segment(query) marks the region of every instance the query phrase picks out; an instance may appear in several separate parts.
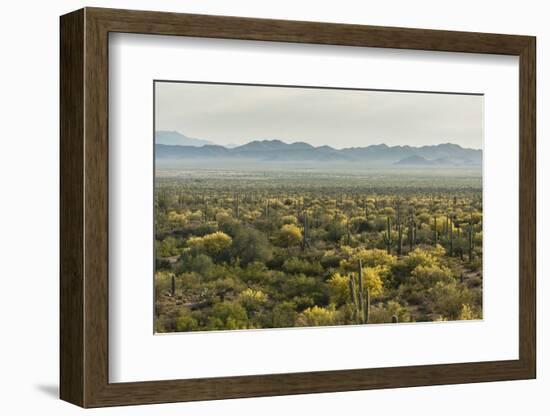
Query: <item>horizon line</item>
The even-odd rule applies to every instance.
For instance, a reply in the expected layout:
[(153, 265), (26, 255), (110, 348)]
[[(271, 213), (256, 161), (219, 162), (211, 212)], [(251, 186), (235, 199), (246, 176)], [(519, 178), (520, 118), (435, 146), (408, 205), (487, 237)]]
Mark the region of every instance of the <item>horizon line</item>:
[[(401, 145), (389, 145), (384, 142), (375, 143), (362, 146), (356, 146), (337, 148), (327, 144), (316, 146), (302, 140), (292, 142), (288, 142), (281, 139), (250, 139), (246, 142), (242, 144), (231, 143), (226, 145), (213, 142), (212, 140), (202, 139), (187, 136), (183, 133), (177, 130), (155, 130), (155, 145), (158, 144), (168, 146), (193, 147), (216, 146), (232, 149), (244, 146), (254, 142), (280, 142), (287, 145), (300, 144), (305, 144), (310, 146), (315, 149), (326, 147), (336, 150), (357, 149), (375, 146), (385, 146), (389, 148), (402, 147), (409, 147), (414, 148), (439, 146), (448, 144), (458, 146), (462, 149), (467, 150), (471, 150), (482, 151), (482, 148), (464, 147), (459, 144), (450, 141), (437, 143), (438, 144), (408, 145), (409, 144)], [(156, 134), (160, 132), (170, 132), (180, 134), (186, 138), (195, 140), (208, 141), (209, 143), (198, 146), (190, 145), (156, 143)]]

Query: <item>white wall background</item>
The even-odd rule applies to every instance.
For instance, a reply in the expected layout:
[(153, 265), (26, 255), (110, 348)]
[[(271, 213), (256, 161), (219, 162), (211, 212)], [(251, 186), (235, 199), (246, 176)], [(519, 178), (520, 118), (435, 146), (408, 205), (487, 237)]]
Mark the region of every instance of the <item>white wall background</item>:
[(82, 1), (54, 0), (46, 2), (20, 0), (3, 4), (0, 20), (1, 41), (0, 88), (0, 183), (2, 199), (0, 206), (0, 312), (2, 340), (0, 344), (0, 410), (2, 414), (46, 414), (65, 415), (80, 414), (81, 409), (58, 400), (58, 152), (58, 117), (59, 57), (58, 16), (83, 6), (96, 6), (273, 18), (537, 35), (538, 39), (538, 213), (538, 306), (539, 351), (538, 380), (297, 396), (90, 410), (87, 414), (118, 415), (215, 415), (257, 415), (304, 414), (330, 415), (345, 411), (372, 414), (445, 415), (484, 414), (515, 415), (519, 414), (546, 415), (550, 406), (550, 361), (546, 360), (544, 348), (550, 332), (542, 330), (545, 320), (544, 300), (550, 301), (550, 286), (544, 283), (544, 234), (550, 235), (549, 223), (542, 218), (542, 212), (550, 208), (543, 186), (550, 170), (541, 166), (550, 160), (550, 149), (543, 129), (545, 109), (544, 104), (550, 97), (550, 90), (546, 89), (545, 62), (550, 53), (550, 29), (545, 2), (532, 0), (514, 1), (470, 1), (404, 0), (383, 2), (278, 0), (274, 1), (234, 0), (223, 2), (212, 0), (158, 0)]

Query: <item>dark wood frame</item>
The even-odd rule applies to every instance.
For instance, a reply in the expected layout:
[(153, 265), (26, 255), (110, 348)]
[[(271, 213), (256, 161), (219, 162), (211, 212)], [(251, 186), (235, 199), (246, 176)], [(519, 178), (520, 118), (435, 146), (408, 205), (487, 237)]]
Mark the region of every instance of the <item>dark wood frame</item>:
[[(61, 133), (60, 323), (60, 395), (63, 400), (85, 407), (89, 407), (344, 391), (369, 389), (526, 379), (536, 378), (536, 256), (536, 234), (535, 64), (536, 42), (535, 37), (338, 24), (91, 8), (85, 8), (60, 17), (61, 55), (60, 127)], [(515, 360), (281, 374), (109, 384), (108, 375), (108, 37), (109, 32), (117, 32), (357, 46), (511, 55), (519, 56), (520, 74), (519, 132), (520, 176), (519, 359)]]

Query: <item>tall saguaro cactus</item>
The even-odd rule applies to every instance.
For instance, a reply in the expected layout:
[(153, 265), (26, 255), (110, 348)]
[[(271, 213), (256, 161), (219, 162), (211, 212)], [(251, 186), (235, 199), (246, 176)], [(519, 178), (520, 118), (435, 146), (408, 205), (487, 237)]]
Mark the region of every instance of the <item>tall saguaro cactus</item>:
[(370, 295), (368, 287), (363, 280), (362, 262), (360, 258), (358, 261), (358, 281), (356, 286), (355, 280), (355, 276), (351, 275), (349, 280), (350, 296), (355, 309), (355, 319), (360, 323), (364, 324), (369, 322), (370, 304)]
[(236, 194), (235, 199), (235, 217), (238, 219), (240, 216), (239, 198), (239, 194)]
[(359, 314), (361, 322), (364, 323), (364, 316), (365, 318), (364, 312), (365, 306), (364, 301), (363, 288), (363, 284), (362, 263), (360, 259), (359, 260), (358, 287), (359, 293), (358, 291), (359, 309)]
[[(363, 308), (363, 314), (362, 319), (363, 323), (368, 323), (369, 321), (370, 307), (370, 294), (369, 290), (368, 285), (365, 284), (364, 291), (365, 295), (364, 296), (364, 303), (362, 304)], [(363, 283), (363, 272), (361, 259), (360, 258), (358, 262), (359, 274), (359, 281)]]
[(306, 249), (307, 246), (308, 248), (309, 242), (309, 228), (307, 211), (304, 211), (303, 219), (304, 227), (303, 235), (302, 240), (302, 251)]
[(351, 233), (349, 225), (349, 217), (346, 216), (346, 234), (347, 244), (348, 246), (351, 245)]
[(470, 222), (468, 230), (468, 254), (469, 262), (471, 263), (473, 259), (473, 250), (474, 246), (473, 241), (473, 225), (471, 219)]
[(450, 256), (453, 256), (454, 251), (453, 248), (453, 221), (451, 217), (449, 223), (450, 242)]
[(410, 251), (413, 251), (415, 242), (415, 233), (416, 225), (413, 214), (411, 215), (408, 226), (409, 230), (408, 233), (409, 241), (409, 245)]
[(434, 214), (434, 245), (435, 247), (438, 243), (438, 239), (437, 222), (437, 218)]
[(391, 254), (391, 248), (394, 242), (392, 238), (391, 237), (391, 221), (389, 215), (387, 218), (387, 223), (386, 232), (383, 237), (386, 248), (388, 254)]
[(397, 249), (398, 255), (401, 255), (402, 253), (402, 225), (400, 220), (399, 220), (397, 225), (398, 229), (398, 242)]
[(349, 278), (349, 287), (351, 300), (354, 307), (354, 312), (353, 317), (354, 321), (359, 319), (359, 313), (360, 307), (359, 300), (357, 294), (357, 290), (354, 276), (352, 274)]
[(176, 291), (176, 284), (175, 275), (172, 275), (171, 278), (171, 296), (174, 297), (175, 297)]

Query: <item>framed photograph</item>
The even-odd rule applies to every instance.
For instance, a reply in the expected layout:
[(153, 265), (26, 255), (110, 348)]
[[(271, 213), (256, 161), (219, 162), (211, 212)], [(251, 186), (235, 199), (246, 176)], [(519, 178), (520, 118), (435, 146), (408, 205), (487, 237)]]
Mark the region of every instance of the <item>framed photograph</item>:
[(92, 407), (526, 379), (536, 378), (536, 320), (535, 37), (92, 8), (84, 8), (61, 17), (61, 294), (60, 398), (83, 407)]

